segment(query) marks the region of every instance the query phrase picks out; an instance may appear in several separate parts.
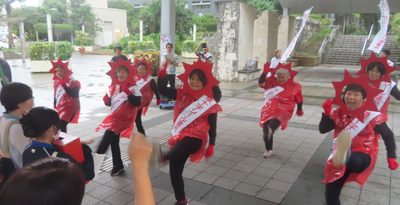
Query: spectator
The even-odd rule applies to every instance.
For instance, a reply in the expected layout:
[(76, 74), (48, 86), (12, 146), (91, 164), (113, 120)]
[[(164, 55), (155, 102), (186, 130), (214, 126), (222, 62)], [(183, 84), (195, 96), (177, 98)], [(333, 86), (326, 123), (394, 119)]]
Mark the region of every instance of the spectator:
[(124, 55), (122, 53), (122, 46), (120, 44), (116, 44), (114, 47), (114, 52), (116, 55), (112, 57), (111, 61), (114, 62), (115, 62), (119, 59), (121, 58), (123, 60), (128, 60), (128, 58)]
[[(29, 113), (20, 120), (24, 133), (25, 137), (33, 138), (32, 143), (24, 150), (23, 155), (23, 165), (25, 166), (29, 164), (43, 158), (54, 157), (65, 158), (72, 162), (77, 163), (70, 155), (59, 151), (56, 146), (53, 145), (53, 142), (58, 139), (60, 126), (61, 122), (60, 118), (56, 111), (48, 108), (42, 107), (36, 107), (29, 111)], [(94, 165), (93, 158), (91, 153), (91, 149), (85, 144), (82, 145), (84, 158), (84, 162), (80, 166), (84, 173), (87, 180), (90, 180), (94, 178)]]
[(12, 76), (10, 67), (8, 63), (4, 58), (0, 58), (0, 63), (1, 67), (0, 74), (1, 79), (1, 83), (4, 87), (4, 85), (9, 83), (12, 82)]
[(32, 109), (33, 105), (33, 100), (32, 91), (30, 87), (24, 84), (20, 83), (11, 83), (3, 87), (0, 94), (0, 99), (1, 103), (5, 108), (5, 112), (0, 119), (0, 145), (2, 145), (4, 138), (4, 132), (6, 127), (9, 126), (8, 133), (9, 143), (8, 145), (9, 149), (9, 157), (13, 163), (16, 168), (22, 168), (22, 155), (25, 147), (29, 144), (31, 140), (25, 137), (22, 129), (21, 125), (18, 120), (20, 119)]
[(45, 158), (29, 165), (18, 171), (14, 174), (4, 186), (0, 193), (0, 204), (9, 205), (81, 205), (84, 194), (85, 186), (83, 173), (82, 172), (77, 165), (65, 159), (57, 158)]

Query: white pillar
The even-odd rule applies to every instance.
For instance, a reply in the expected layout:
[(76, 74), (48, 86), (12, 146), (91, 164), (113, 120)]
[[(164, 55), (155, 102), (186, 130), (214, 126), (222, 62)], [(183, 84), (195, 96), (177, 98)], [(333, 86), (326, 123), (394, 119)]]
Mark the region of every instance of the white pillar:
[(142, 42), (143, 40), (143, 22), (144, 21), (140, 20), (139, 25), (139, 41)]
[(20, 38), (21, 42), (22, 58), (22, 62), (25, 63), (26, 53), (25, 47), (26, 49), (25, 41), (25, 37), (24, 24), (22, 21), (19, 26)]
[(193, 39), (191, 40), (196, 41), (196, 36), (197, 26), (195, 23), (193, 26)]
[(82, 24), (81, 29), (84, 34), (85, 32), (85, 26), (86, 25)]
[(53, 42), (53, 37), (52, 28), (51, 15), (49, 14), (46, 15), (47, 22), (47, 26), (48, 38), (48, 42)]
[(161, 10), (160, 41), (160, 64), (162, 63), (163, 57), (166, 53), (166, 49), (165, 47), (167, 43), (171, 43), (174, 44), (174, 49), (175, 47), (175, 34), (176, 12), (176, 0), (162, 0), (161, 3)]

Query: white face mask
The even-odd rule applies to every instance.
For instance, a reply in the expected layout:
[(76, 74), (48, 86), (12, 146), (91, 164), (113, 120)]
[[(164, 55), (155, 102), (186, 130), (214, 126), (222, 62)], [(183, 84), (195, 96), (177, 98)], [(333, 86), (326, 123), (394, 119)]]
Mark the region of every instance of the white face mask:
[(54, 140), (55, 140), (59, 139), (60, 135), (60, 131), (59, 129), (55, 135), (53, 135)]

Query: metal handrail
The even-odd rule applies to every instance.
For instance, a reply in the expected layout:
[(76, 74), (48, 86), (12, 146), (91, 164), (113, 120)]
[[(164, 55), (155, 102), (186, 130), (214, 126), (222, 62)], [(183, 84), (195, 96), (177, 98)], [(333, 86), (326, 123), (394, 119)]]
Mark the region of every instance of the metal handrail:
[(331, 32), (328, 39), (328, 37), (325, 37), (319, 49), (318, 54), (320, 56), (321, 56), (329, 42), (333, 41), (334, 38), (336, 34), (338, 27), (334, 27)]
[(368, 37), (365, 39), (363, 47), (361, 53), (361, 55), (362, 57), (365, 51), (366, 45), (370, 38), (372, 33), (373, 27), (375, 25), (372, 24), (370, 29)]

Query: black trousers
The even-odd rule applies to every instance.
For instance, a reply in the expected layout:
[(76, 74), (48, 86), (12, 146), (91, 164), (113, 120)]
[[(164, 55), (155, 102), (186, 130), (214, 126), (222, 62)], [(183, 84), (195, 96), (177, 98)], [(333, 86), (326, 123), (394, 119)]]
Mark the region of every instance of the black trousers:
[(340, 205), (340, 194), (345, 182), (351, 173), (360, 173), (370, 166), (371, 160), (370, 156), (364, 153), (358, 152), (352, 152), (350, 156), (349, 160), (346, 164), (347, 168), (343, 176), (339, 179), (331, 183), (327, 184), (326, 183), (325, 192), (325, 196), (327, 205)]
[(197, 152), (201, 147), (202, 143), (201, 139), (189, 137), (185, 137), (185, 138), (178, 142), (163, 158), (170, 161), (170, 173), (171, 183), (173, 187), (175, 195), (176, 200), (179, 201), (185, 199), (184, 183), (182, 175), (185, 164), (190, 154)]
[(65, 121), (66, 120), (61, 120), (60, 125), (60, 131), (63, 132), (67, 133), (67, 126), (69, 122)]
[(141, 134), (145, 135), (145, 131), (143, 126), (141, 117), (142, 115), (142, 109), (140, 109), (137, 111), (137, 115), (135, 121), (135, 122), (138, 132), (143, 133)]
[[(272, 150), (273, 148), (273, 135), (275, 131), (280, 125), (280, 121), (276, 119), (272, 119), (270, 120), (269, 120), (263, 124), (263, 137), (265, 145), (266, 150)], [(272, 133), (268, 133), (270, 132), (268, 128), (270, 128), (272, 131)]]
[(108, 130), (107, 129), (103, 136), (98, 147), (97, 152), (99, 154), (104, 154), (107, 150), (110, 145), (111, 145), (112, 159), (113, 163), (113, 167), (123, 167), (123, 163), (121, 158), (120, 145), (119, 147), (120, 136), (116, 134), (112, 131)]
[(375, 126), (374, 130), (378, 133), (382, 135), (381, 136), (384, 142), (387, 152), (387, 157), (390, 158), (396, 158), (396, 146), (393, 132), (391, 130), (387, 125), (386, 122), (383, 123)]

